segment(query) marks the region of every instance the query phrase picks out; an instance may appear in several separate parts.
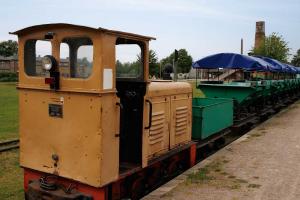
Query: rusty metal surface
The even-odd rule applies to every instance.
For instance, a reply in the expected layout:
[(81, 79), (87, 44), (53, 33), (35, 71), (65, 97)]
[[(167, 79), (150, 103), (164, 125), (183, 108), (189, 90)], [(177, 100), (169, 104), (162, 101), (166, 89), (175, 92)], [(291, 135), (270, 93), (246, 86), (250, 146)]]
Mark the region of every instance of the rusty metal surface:
[(76, 191), (76, 189), (73, 189), (69, 191), (64, 191), (66, 190), (62, 187), (56, 186), (58, 187), (52, 190), (48, 189), (42, 189), (40, 186), (40, 182), (38, 181), (33, 181), (28, 185), (28, 189), (25, 194), (26, 196), (26, 200), (35, 200), (39, 199), (56, 200), (92, 200), (93, 198), (89, 195), (84, 194)]

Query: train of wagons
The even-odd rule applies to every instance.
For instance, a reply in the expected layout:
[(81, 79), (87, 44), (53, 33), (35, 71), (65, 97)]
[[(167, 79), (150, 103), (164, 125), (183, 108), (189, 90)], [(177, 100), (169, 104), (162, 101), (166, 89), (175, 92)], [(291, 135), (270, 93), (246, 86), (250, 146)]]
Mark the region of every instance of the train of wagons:
[[(300, 79), (296, 77), (300, 70), (292, 66), (267, 58), (224, 53), (206, 57), (194, 63), (193, 67), (197, 69), (226, 69), (242, 71), (250, 74), (250, 78), (237, 81), (197, 81), (197, 88), (203, 92), (205, 97), (193, 97), (191, 85), (187, 82), (157, 81), (149, 81), (149, 41), (155, 38), (130, 33), (99, 28), (94, 28), (69, 24), (45, 24), (25, 28), (12, 33), (18, 36), (19, 81), (17, 85), (19, 93), (20, 131), (20, 164), (24, 170), (24, 188), (26, 200), (44, 199), (49, 200), (99, 200), (128, 198), (137, 199), (166, 179), (175, 175), (180, 171), (187, 169), (195, 164), (199, 147), (224, 135), (230, 130), (249, 127), (258, 120), (272, 114), (284, 106), (296, 100), (299, 95)], [(116, 60), (117, 48), (136, 45), (140, 51), (138, 64), (122, 65)], [(92, 52), (88, 56), (87, 51)]]

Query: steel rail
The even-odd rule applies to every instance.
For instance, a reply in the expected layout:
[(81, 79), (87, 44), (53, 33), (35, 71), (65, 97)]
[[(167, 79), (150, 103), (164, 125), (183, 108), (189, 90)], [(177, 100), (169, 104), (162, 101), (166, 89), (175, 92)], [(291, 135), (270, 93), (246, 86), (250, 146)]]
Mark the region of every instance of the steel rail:
[(5, 142), (0, 142), (0, 152), (8, 151), (14, 149), (19, 148), (19, 139), (12, 139), (14, 140), (3, 141)]

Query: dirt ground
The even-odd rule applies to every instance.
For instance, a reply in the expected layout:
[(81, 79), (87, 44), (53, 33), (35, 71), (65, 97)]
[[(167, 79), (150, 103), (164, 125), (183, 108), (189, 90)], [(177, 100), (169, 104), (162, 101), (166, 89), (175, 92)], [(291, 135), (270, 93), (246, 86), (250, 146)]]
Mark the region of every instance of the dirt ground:
[(300, 101), (298, 101), (248, 133), (207, 159), (152, 193), (143, 199), (154, 199), (177, 200), (186, 199), (193, 200), (193, 199), (214, 200), (300, 200)]

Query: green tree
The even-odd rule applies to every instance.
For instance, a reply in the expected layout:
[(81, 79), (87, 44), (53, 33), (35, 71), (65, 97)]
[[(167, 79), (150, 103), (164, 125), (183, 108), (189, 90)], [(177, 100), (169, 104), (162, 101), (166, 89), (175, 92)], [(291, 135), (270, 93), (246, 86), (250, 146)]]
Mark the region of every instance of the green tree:
[(141, 72), (141, 68), (142, 68), (140, 60), (139, 60), (132, 62), (122, 62), (119, 60), (117, 60), (116, 63), (116, 69), (117, 77), (130, 78), (136, 78), (138, 76), (142, 75)]
[(300, 49), (298, 49), (297, 53), (294, 55), (292, 61), (291, 60), (292, 65), (299, 67), (300, 67)]
[[(192, 64), (193, 61), (192, 58), (188, 53), (186, 49), (179, 49), (178, 54), (178, 66), (177, 73), (188, 73), (190, 71)], [(161, 60), (161, 65), (164, 66), (169, 63), (172, 64), (173, 62), (174, 56), (174, 52), (170, 54), (171, 55)]]
[(259, 55), (275, 59), (283, 62), (287, 62), (289, 55), (290, 48), (288, 46), (288, 42), (286, 42), (282, 36), (277, 33), (272, 33), (271, 35), (267, 36), (262, 44), (257, 48), (253, 48), (250, 50), (250, 54), (253, 55)]
[(84, 66), (87, 67), (91, 67), (92, 65), (92, 63), (88, 61), (87, 57), (84, 57), (80, 59), (79, 57), (77, 60), (78, 65)]
[(154, 50), (150, 50), (149, 53), (149, 73), (151, 76), (160, 77), (160, 64), (159, 64), (157, 55), (155, 51)]
[[(157, 55), (155, 51), (153, 50), (149, 50), (149, 73), (151, 76), (155, 75), (155, 77), (159, 77), (160, 75), (160, 64), (159, 64)], [(141, 54), (138, 54), (137, 57), (137, 61), (141, 63)]]
[(0, 55), (5, 57), (14, 56), (12, 55), (17, 55), (18, 51), (18, 44), (17, 42), (12, 40), (10, 40), (6, 41), (0, 42)]

